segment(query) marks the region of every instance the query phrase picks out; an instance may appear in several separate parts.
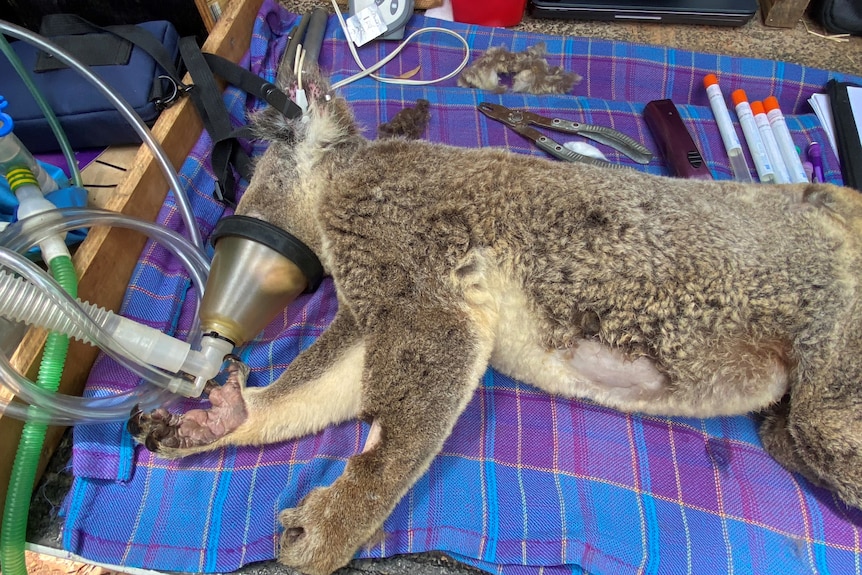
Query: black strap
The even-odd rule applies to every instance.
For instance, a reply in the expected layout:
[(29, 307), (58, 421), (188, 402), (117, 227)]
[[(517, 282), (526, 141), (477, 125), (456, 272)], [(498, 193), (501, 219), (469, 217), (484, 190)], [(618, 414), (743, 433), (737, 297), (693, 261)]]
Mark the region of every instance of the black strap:
[(194, 86), (189, 93), (213, 142), (211, 162), (217, 181), (214, 195), (218, 200), (233, 205), (236, 201), (236, 179), (231, 167), (232, 163), (242, 177), (249, 179), (251, 172), (251, 160), (240, 146), (236, 137), (232, 134), (233, 130), (227, 110), (222, 101), (221, 94), (213, 74), (193, 37), (183, 37), (180, 43), (181, 56), (192, 78)]
[(214, 54), (203, 53), (204, 59), (213, 73), (235, 86), (263, 100), (287, 117), (293, 119), (302, 115), (302, 109), (283, 92), (270, 82), (231, 61)]
[[(132, 54), (133, 45), (124, 39), (108, 33), (88, 33), (90, 34), (66, 35), (49, 37), (53, 43), (63, 49), (83, 64), (90, 66), (124, 66), (128, 64)], [(68, 66), (51, 52), (39, 50), (33, 69), (34, 73), (43, 73), (67, 68)]]
[(144, 29), (131, 25), (100, 27), (78, 16), (70, 14), (55, 14), (44, 17), (41, 32), (47, 36), (62, 36), (100, 32), (110, 33), (139, 47), (150, 55), (166, 73), (166, 77), (173, 83), (173, 89), (155, 101), (161, 108), (170, 105), (185, 93), (189, 93), (213, 142), (212, 164), (217, 180), (214, 196), (224, 203), (236, 204), (236, 180), (233, 170), (248, 181), (252, 175), (252, 161), (238, 143), (240, 138), (251, 139), (251, 133), (247, 126), (234, 129), (214, 75), (261, 99), (290, 119), (302, 116), (302, 109), (272, 83), (220, 56), (201, 52), (194, 37), (180, 38), (180, 55), (195, 85), (189, 87), (183, 83), (172, 56), (157, 38)]
[[(165, 91), (161, 91), (159, 82), (153, 83), (160, 89), (159, 93), (154, 94), (151, 99), (161, 108), (167, 107), (177, 100), (187, 88), (182, 82), (181, 77), (176, 67), (174, 57), (157, 37), (146, 30), (134, 25), (121, 25), (101, 27), (73, 14), (49, 14), (43, 18), (40, 31), (46, 37), (78, 35), (96, 32), (101, 32), (111, 34), (133, 44), (149, 54), (164, 72), (173, 85), (172, 89)], [(111, 49), (108, 45), (104, 49)]]
[(194, 37), (185, 37), (180, 40), (181, 55), (194, 84), (189, 93), (213, 142), (211, 162), (217, 180), (214, 195), (219, 201), (232, 205), (236, 203), (236, 180), (233, 169), (243, 178), (250, 180), (253, 168), (252, 161), (240, 145), (239, 138), (247, 138), (251, 135), (247, 126), (234, 130), (214, 76), (216, 74), (237, 87), (262, 99), (289, 118), (298, 118), (302, 113), (302, 109), (271, 83), (230, 61), (213, 54), (205, 54), (201, 52)]

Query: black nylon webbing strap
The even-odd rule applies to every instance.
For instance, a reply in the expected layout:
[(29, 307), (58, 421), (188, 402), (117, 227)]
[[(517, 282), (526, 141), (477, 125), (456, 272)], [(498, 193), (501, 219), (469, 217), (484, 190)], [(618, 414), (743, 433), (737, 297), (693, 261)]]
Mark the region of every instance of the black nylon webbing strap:
[(293, 119), (302, 116), (302, 109), (272, 83), (226, 59), (214, 54), (203, 53), (205, 60), (214, 74), (245, 91), (260, 98), (287, 117)]
[(247, 180), (251, 178), (252, 162), (239, 143), (238, 138), (251, 139), (249, 127), (233, 128), (214, 74), (243, 90), (263, 100), (288, 118), (296, 118), (302, 115), (302, 109), (272, 83), (220, 56), (202, 53), (194, 37), (180, 38), (180, 55), (193, 81), (193, 86), (184, 85), (171, 55), (155, 36), (135, 26), (123, 25), (103, 28), (73, 14), (57, 14), (44, 17), (42, 31), (44, 35), (67, 36), (90, 33), (95, 31), (110, 33), (139, 47), (150, 55), (166, 73), (177, 89), (163, 101), (170, 103), (187, 91), (202, 119), (205, 128), (213, 141), (212, 164), (217, 180), (215, 198), (233, 205), (236, 199), (236, 181), (233, 170)]
[(214, 196), (220, 201), (233, 205), (236, 201), (236, 180), (230, 164), (233, 164), (242, 177), (250, 178), (251, 170), (251, 161), (247, 154), (241, 149), (233, 131), (229, 116), (221, 98), (221, 92), (203, 54), (198, 47), (194, 37), (183, 37), (180, 42), (181, 55), (194, 84), (189, 93), (213, 142), (211, 162), (217, 181)]
[[(80, 62), (88, 66), (124, 66), (128, 64), (132, 53), (132, 44), (122, 38), (106, 33), (90, 33), (73, 35), (46, 36), (55, 44), (66, 51)], [(39, 51), (33, 70), (36, 73), (41, 73), (68, 68), (66, 64), (49, 52)]]
[(302, 109), (273, 84), (232, 62), (216, 55), (202, 53), (194, 37), (181, 38), (180, 45), (181, 55), (194, 84), (189, 93), (202, 118), (205, 128), (213, 140), (213, 148), (211, 162), (217, 180), (214, 195), (219, 201), (233, 205), (236, 201), (236, 181), (232, 168), (243, 178), (250, 180), (252, 172), (252, 162), (239, 143), (238, 138), (250, 138), (249, 127), (234, 129), (231, 124), (229, 115), (222, 99), (222, 94), (214, 78), (214, 74), (243, 90), (262, 99), (289, 118), (296, 118), (302, 115)]
[[(174, 57), (158, 39), (146, 30), (134, 25), (121, 25), (101, 27), (73, 14), (49, 14), (44, 17), (40, 29), (41, 34), (47, 37), (78, 35), (95, 32), (102, 32), (111, 34), (135, 45), (149, 54), (175, 85), (174, 94), (167, 94), (167, 98), (163, 98), (163, 94), (159, 92), (153, 95), (153, 99), (162, 107), (166, 107), (175, 101), (179, 95), (179, 91), (185, 89), (175, 64)], [(154, 88), (162, 89), (157, 81)], [(104, 46), (105, 50), (111, 50), (110, 46)]]

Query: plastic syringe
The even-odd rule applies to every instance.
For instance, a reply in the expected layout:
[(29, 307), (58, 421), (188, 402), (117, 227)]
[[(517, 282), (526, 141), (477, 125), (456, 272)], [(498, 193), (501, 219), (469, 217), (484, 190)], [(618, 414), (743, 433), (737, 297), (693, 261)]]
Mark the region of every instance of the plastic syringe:
[(743, 154), (743, 150), (733, 125), (722, 93), (718, 83), (717, 77), (713, 74), (709, 74), (703, 78), (712, 111), (716, 120), (722, 140), (729, 158), (735, 181), (752, 182), (751, 175)]
[(757, 126), (750, 106), (745, 91), (740, 88), (732, 92), (731, 97), (751, 156), (759, 179), (763, 183), (775, 183), (775, 172)]

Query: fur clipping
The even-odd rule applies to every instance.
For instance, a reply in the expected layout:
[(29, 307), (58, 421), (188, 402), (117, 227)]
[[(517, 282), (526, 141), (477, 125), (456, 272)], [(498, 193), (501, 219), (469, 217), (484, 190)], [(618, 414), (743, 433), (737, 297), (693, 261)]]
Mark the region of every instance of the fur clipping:
[(378, 138), (404, 137), (410, 139), (419, 139), (424, 132), (430, 119), (429, 104), (428, 100), (421, 99), (417, 99), (415, 107), (406, 107), (397, 113), (390, 122), (381, 124), (378, 128)]
[(536, 94), (566, 94), (583, 79), (575, 72), (568, 72), (557, 66), (550, 66), (544, 57), (546, 52), (544, 43), (540, 42), (522, 52), (512, 53), (502, 46), (490, 48), (460, 75), (458, 82), (458, 86), (483, 89), (499, 93), (507, 92), (507, 88), (501, 81), (501, 76), (511, 77), (512, 84), (511, 90), (515, 92), (524, 92)]

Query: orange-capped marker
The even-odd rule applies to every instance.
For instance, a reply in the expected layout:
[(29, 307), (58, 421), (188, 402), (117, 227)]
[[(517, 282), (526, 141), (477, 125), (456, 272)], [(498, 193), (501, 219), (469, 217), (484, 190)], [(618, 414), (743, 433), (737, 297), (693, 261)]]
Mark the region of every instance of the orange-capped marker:
[(737, 89), (731, 93), (731, 98), (733, 102), (734, 106), (736, 106), (743, 102), (748, 102), (747, 95), (743, 89)]
[(763, 104), (761, 101), (752, 101), (750, 104), (753, 114), (757, 115), (762, 114), (765, 116), (765, 112)]
[(779, 110), (780, 112), (780, 107), (777, 98), (774, 96), (768, 96), (763, 102), (763, 104), (767, 113), (773, 110)]
[(705, 88), (709, 88), (710, 86), (718, 84), (718, 80), (716, 74), (707, 74), (704, 78), (703, 82)]

